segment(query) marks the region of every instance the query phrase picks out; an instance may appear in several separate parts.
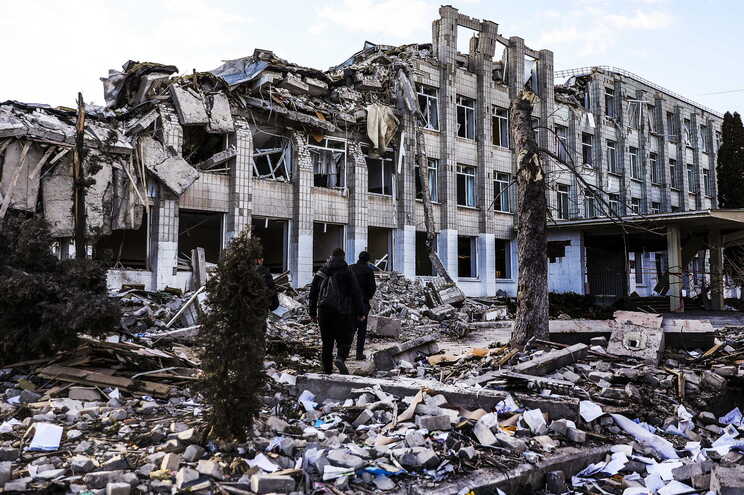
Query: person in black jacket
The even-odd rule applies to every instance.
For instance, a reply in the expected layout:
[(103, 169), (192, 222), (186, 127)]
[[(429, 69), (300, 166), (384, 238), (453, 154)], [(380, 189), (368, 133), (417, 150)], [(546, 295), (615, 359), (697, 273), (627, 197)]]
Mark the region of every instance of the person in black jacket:
[(269, 293), (268, 295), (269, 299), (269, 310), (272, 311), (279, 307), (278, 291), (277, 291), (273, 276), (271, 274), (268, 268), (265, 267), (263, 258), (258, 258), (255, 260), (257, 273), (263, 278), (265, 285)]
[(356, 334), (356, 360), (365, 360), (364, 350), (369, 312), (371, 308), (370, 302), (376, 291), (376, 283), (373, 270), (369, 263), (370, 259), (368, 251), (362, 251), (359, 255), (358, 260), (355, 264), (351, 265), (351, 270), (357, 281), (361, 291), (364, 305), (363, 309), (362, 318), (355, 320), (355, 328), (351, 335)]
[(313, 321), (317, 321), (320, 329), (322, 344), (322, 352), (321, 357), (324, 373), (328, 374), (332, 373), (334, 363), (333, 358), (334, 344), (337, 348), (337, 358), (335, 362), (337, 368), (343, 374), (348, 374), (348, 370), (344, 362), (351, 344), (354, 320), (359, 318), (363, 310), (362, 296), (357, 282), (344, 259), (345, 254), (342, 249), (336, 248), (327, 263), (316, 274), (313, 280), (309, 297), (309, 314)]

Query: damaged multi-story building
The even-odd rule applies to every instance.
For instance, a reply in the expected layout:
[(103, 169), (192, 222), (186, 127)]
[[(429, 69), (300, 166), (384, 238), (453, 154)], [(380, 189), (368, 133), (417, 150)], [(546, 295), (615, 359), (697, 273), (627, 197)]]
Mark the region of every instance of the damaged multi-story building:
[[(613, 299), (636, 291), (639, 295), (673, 294), (672, 305), (678, 308), (680, 289), (691, 291), (694, 285), (685, 274), (720, 270), (721, 239), (742, 226), (739, 213), (716, 210), (715, 160), (720, 138), (721, 115), (628, 72), (604, 66), (554, 73), (552, 51), (528, 48), (522, 38), (503, 36), (494, 22), (469, 17), (446, 5), (432, 25), (432, 43), (392, 46), (368, 43), (348, 60), (325, 71), (294, 65), (263, 49), (212, 70), (179, 77), (175, 66), (132, 62), (103, 78), (107, 106), (88, 110), (86, 171), (95, 181), (85, 195), (90, 254), (110, 262), (109, 284), (138, 283), (149, 289), (190, 286), (192, 248), (204, 247), (207, 262), (217, 262), (221, 250), (236, 233), (248, 228), (263, 242), (265, 262), (274, 273), (288, 272), (295, 287), (305, 285), (335, 247), (344, 247), (350, 261), (365, 249), (379, 265), (413, 278), (433, 275), (426, 248), (421, 180), (426, 180), (431, 193), (439, 259), (467, 295), (515, 294), (517, 273), (515, 167), (509, 129), (509, 102), (526, 86), (539, 97), (533, 114), (538, 141), (572, 166), (549, 162), (551, 220), (549, 249), (551, 290), (595, 294)], [(58, 238), (60, 256), (69, 256), (73, 228), (71, 162), (75, 117), (73, 110), (7, 102), (0, 107), (1, 194), (12, 208), (43, 212)], [(427, 171), (421, 171), (416, 159), (419, 150), (426, 154)], [(464, 35), (470, 41), (467, 54), (456, 49)]]

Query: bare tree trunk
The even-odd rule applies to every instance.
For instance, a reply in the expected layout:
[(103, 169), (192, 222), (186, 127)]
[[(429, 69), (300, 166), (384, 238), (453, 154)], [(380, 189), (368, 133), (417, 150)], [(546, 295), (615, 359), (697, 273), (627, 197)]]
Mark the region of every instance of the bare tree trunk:
[(78, 92), (78, 109), (76, 125), (76, 144), (73, 155), (74, 201), (74, 211), (75, 225), (74, 234), (76, 259), (81, 259), (86, 257), (85, 234), (86, 230), (85, 223), (85, 190), (83, 160), (84, 156), (85, 108), (82, 94)]
[(542, 339), (548, 336), (548, 316), (549, 312), (548, 289), (547, 237), (546, 227), (547, 213), (546, 179), (531, 123), (533, 105), (536, 95), (528, 91), (522, 91), (519, 96), (512, 101), (510, 110), (511, 130), (517, 158), (517, 208), (518, 226), (517, 233), (518, 255), (518, 265), (517, 310), (510, 345), (521, 348), (532, 338)]
[(423, 146), (424, 140), (423, 131), (417, 125), (416, 138), (416, 158), (419, 168), (419, 176), (421, 181), (424, 212), (424, 219), (427, 236), (426, 244), (428, 255), (435, 273), (450, 283), (454, 284), (453, 280), (448, 273), (437, 253), (435, 249), (436, 235), (436, 231), (433, 219), (433, 211), (428, 181), (428, 166), (426, 154)]

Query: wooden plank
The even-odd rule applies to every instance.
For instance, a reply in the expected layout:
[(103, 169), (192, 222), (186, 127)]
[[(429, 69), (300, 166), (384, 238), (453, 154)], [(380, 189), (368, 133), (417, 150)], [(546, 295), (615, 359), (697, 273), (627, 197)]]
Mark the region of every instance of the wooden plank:
[(96, 386), (102, 386), (117, 387), (131, 392), (138, 391), (164, 397), (168, 396), (170, 390), (170, 386), (162, 384), (140, 380), (135, 381), (125, 377), (110, 375), (85, 369), (67, 367), (56, 365), (52, 365), (38, 370), (38, 375), (44, 378)]

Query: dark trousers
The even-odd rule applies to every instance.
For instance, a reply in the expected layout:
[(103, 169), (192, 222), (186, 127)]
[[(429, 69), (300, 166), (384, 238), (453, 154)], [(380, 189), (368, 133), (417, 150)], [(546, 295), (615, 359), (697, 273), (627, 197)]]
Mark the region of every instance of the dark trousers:
[(353, 336), (352, 331), (352, 319), (351, 315), (342, 315), (336, 312), (318, 309), (318, 322), (320, 330), (322, 343), (321, 360), (324, 373), (329, 374), (333, 372), (333, 351), (335, 345), (338, 359), (345, 360), (348, 354)]
[[(354, 330), (353, 334), (356, 334), (356, 352), (357, 356), (363, 355), (366, 338), (368, 319), (369, 309), (367, 309), (362, 316), (365, 317), (361, 320), (355, 319), (353, 323), (354, 325)], [(369, 305), (366, 306), (369, 308)]]

